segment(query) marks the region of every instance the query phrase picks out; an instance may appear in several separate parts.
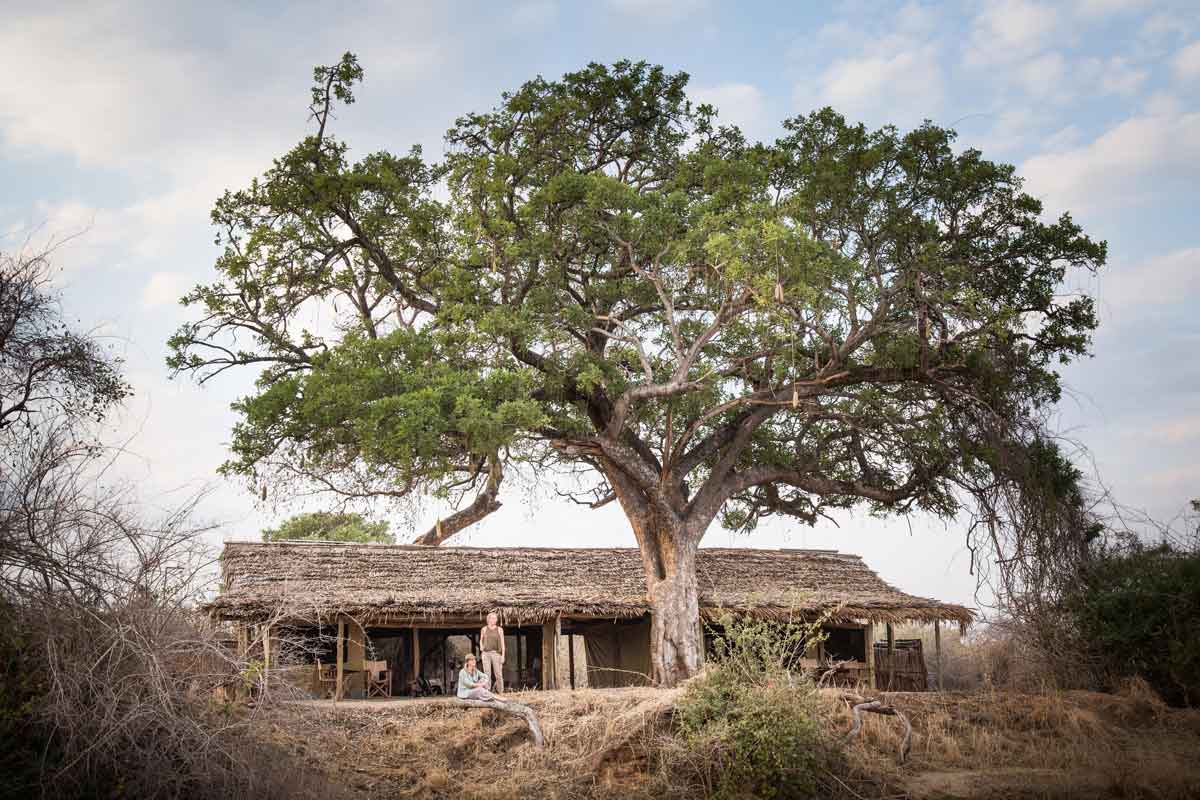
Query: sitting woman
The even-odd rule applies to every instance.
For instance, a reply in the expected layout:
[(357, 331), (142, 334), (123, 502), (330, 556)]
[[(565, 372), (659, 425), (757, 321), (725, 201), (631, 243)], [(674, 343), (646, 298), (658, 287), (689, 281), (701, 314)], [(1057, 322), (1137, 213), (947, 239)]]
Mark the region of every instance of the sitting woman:
[(468, 654), (465, 658), (464, 666), (460, 671), (458, 676), (457, 697), (463, 699), (506, 702), (506, 698), (489, 691), (489, 680), (487, 675), (477, 669), (477, 662), (474, 654)]

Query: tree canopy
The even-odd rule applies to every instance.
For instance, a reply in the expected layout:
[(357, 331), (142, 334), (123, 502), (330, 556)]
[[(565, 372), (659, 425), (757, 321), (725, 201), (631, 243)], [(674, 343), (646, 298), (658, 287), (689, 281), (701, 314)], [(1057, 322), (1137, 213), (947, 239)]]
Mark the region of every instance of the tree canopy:
[(553, 479), (577, 501), (594, 507), (617, 499), (628, 517), (642, 553), (655, 620), (652, 645), (658, 679), (668, 683), (696, 670), (694, 549), (713, 520), (742, 531), (773, 514), (812, 523), (832, 509), (862, 504), (877, 512), (927, 511), (949, 516), (1030, 444), (1020, 424), (1060, 397), (1058, 365), (1085, 354), (1096, 319), (1090, 298), (1061, 293), (1067, 269), (1100, 267), (1107, 251), (1065, 215), (1047, 222), (1011, 166), (989, 162), (976, 149), (954, 149), (954, 132), (929, 123), (909, 132), (851, 124), (830, 108), (785, 121), (786, 135), (771, 144), (753, 143), (686, 95), (687, 75), (640, 63), (592, 64), (559, 80), (532, 79), (485, 112), (464, 115), (448, 130), (445, 161), (430, 164), (419, 150), (371, 153), (356, 161), (330, 131), (334, 103), (350, 103), (362, 71), (349, 53), (337, 66), (317, 68), (311, 111), (316, 129), (247, 188), (225, 193), (212, 213), (222, 248), (215, 283), (197, 287), (183, 299), (200, 313), (171, 339), (170, 366), (207, 380), (236, 365), (259, 368), (258, 391), (240, 401), (227, 473), (327, 491), (336, 497), (476, 496), (421, 539), (434, 544), (496, 509), (502, 476), (516, 469)]
[(0, 251), (0, 433), (21, 421), (27, 426), (38, 424), (50, 417), (76, 421), (96, 421), (130, 394), (130, 388), (121, 375), (121, 363), (90, 332), (74, 329), (64, 317), (53, 284), (54, 272), (49, 252), (31, 253), (27, 252), (7, 253)]
[(361, 514), (349, 513), (312, 512), (294, 515), (274, 528), (267, 528), (262, 531), (263, 542), (302, 540), (394, 544), (396, 538), (388, 531), (389, 525), (386, 521), (369, 522)]

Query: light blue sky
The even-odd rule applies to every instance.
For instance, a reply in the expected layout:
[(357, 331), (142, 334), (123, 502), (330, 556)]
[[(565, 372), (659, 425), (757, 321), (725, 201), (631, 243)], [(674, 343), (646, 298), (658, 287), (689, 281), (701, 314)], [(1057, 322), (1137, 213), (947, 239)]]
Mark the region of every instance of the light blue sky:
[[(1200, 315), (1200, 225), (1200, 4), (1109, 0), (838, 4), (725, 3), (684, 0), (494, 3), (358, 4), (352, 14), (333, 15), (328, 4), (10, 3), (0, 35), (0, 231), (5, 249), (78, 233), (57, 251), (69, 312), (108, 336), (125, 357), (137, 395), (110, 436), (133, 437), (120, 469), (140, 482), (148, 502), (164, 505), (215, 478), (233, 418), (227, 404), (249, 388), (253, 375), (234, 375), (203, 389), (167, 378), (164, 341), (185, 314), (175, 300), (192, 283), (209, 279), (215, 254), (207, 215), (222, 190), (240, 187), (304, 134), (310, 68), (354, 50), (368, 74), (356, 105), (341, 112), (336, 131), (360, 153), (422, 144), (431, 157), (441, 156), (441, 135), (458, 114), (491, 106), (500, 93), (539, 73), (553, 77), (593, 60), (644, 59), (692, 74), (691, 92), (758, 138), (772, 137), (783, 118), (827, 104), (868, 123), (910, 126), (927, 117), (959, 130), (961, 143), (1018, 166), (1051, 215), (1069, 209), (1093, 236), (1109, 240), (1111, 259), (1105, 274), (1076, 286), (1099, 296), (1102, 320), (1093, 358), (1066, 370), (1071, 396), (1061, 407), (1059, 425), (1091, 449), (1100, 475), (1122, 502), (1168, 517), (1200, 492)], [(851, 518), (809, 530), (780, 521), (732, 544), (830, 547), (861, 553), (889, 579), (910, 591), (970, 603), (974, 587), (959, 527), (920, 519), (880, 521)], [(583, 511), (528, 487), (509, 491), (504, 509), (461, 538), (465, 544), (633, 544), (618, 509)], [(216, 538), (249, 538), (288, 510), (258, 507), (240, 487), (219, 482), (202, 513), (225, 524)], [(705, 544), (731, 544), (730, 534), (713, 530)], [(392, 514), (401, 535), (418, 519)]]

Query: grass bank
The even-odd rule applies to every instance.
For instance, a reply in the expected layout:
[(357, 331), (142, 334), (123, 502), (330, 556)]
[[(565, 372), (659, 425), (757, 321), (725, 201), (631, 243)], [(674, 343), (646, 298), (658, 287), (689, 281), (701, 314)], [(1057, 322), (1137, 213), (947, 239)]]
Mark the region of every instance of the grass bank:
[[(697, 782), (704, 765), (681, 763), (690, 753), (673, 716), (680, 690), (626, 689), (530, 693), (521, 697), (539, 713), (547, 740), (546, 749), (535, 750), (521, 721), (489, 711), (467, 711), (439, 704), (400, 702), (374, 705), (302, 706), (274, 712), (263, 734), (355, 797), (472, 798), (696, 798), (715, 789)], [(867, 715), (861, 738), (846, 745), (828, 796), (886, 798), (1075, 798), (1079, 797), (1188, 798), (1200, 795), (1200, 711), (1170, 709), (1145, 692), (1135, 690), (1118, 695), (1077, 692), (1030, 694), (999, 692), (884, 695), (913, 722), (912, 754), (903, 766), (896, 759), (902, 728), (894, 718)], [(817, 718), (834, 742), (851, 727), (851, 715), (839, 692), (821, 691)], [(692, 749), (691, 758), (707, 759), (712, 753)]]

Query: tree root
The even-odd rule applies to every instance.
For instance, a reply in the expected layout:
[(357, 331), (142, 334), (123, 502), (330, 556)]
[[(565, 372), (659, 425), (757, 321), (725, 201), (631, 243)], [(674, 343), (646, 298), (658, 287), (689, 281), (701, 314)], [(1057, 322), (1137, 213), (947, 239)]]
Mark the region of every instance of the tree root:
[(537, 717), (531, 708), (524, 704), (510, 701), (506, 702), (497, 700), (486, 701), (470, 699), (452, 698), (451, 703), (460, 707), (487, 708), (522, 718), (528, 726), (534, 741), (535, 746), (540, 749), (544, 747), (544, 738)]
[(843, 699), (852, 704), (853, 726), (843, 739), (848, 742), (860, 734), (863, 723), (862, 711), (898, 717), (905, 726), (905, 734), (901, 743), (899, 755), (899, 763), (904, 764), (910, 752), (912, 735), (912, 726), (906, 716), (893, 706), (886, 705), (880, 700), (874, 700), (868, 701), (858, 695), (844, 695)]

